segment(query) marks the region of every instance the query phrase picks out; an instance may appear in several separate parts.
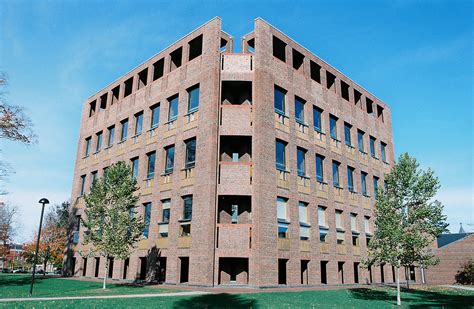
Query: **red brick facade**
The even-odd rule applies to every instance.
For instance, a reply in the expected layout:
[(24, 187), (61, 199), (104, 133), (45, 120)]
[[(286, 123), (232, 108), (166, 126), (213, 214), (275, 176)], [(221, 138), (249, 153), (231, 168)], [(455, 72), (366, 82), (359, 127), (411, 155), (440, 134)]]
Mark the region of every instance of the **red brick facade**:
[[(142, 279), (149, 251), (157, 248), (163, 275), (160, 279), (170, 284), (184, 283), (209, 286), (232, 283), (256, 286), (299, 285), (382, 282), (393, 282), (391, 266), (377, 267), (370, 272), (359, 266), (366, 253), (365, 217), (369, 218), (369, 233), (372, 229), (374, 195), (374, 175), (380, 186), (394, 161), (390, 108), (370, 93), (261, 19), (255, 20), (255, 30), (242, 38), (243, 53), (232, 53), (232, 37), (221, 30), (221, 19), (215, 18), (167, 48), (88, 99), (84, 104), (72, 195), (72, 209), (78, 216), (83, 214), (83, 201), (80, 197), (82, 176), (86, 175), (85, 190), (90, 186), (92, 171), (101, 175), (103, 168), (117, 161), (139, 157), (138, 176), (142, 203), (152, 202), (149, 237), (137, 243), (137, 248), (128, 261), (114, 261), (112, 278)], [(83, 250), (80, 231), (75, 253), (74, 276), (95, 276), (97, 259), (84, 260), (77, 252)], [(284, 238), (278, 236), (277, 197), (286, 199), (286, 221), (280, 224), (288, 228)], [(196, 137), (196, 158), (194, 167), (187, 168), (185, 141)], [(276, 139), (286, 142), (285, 169), (276, 169)], [(286, 90), (284, 111), (276, 114), (274, 104), (276, 85)], [(165, 146), (175, 146), (173, 173), (165, 173)], [(199, 109), (189, 110), (189, 88), (199, 84)], [(178, 93), (179, 98), (177, 119), (169, 121), (169, 99)], [(156, 151), (155, 176), (147, 179), (147, 153)], [(184, 220), (183, 197), (192, 195), (192, 220)], [(295, 103), (296, 99), (304, 101), (304, 119), (295, 122)], [(316, 179), (316, 154), (324, 156), (323, 179)], [(151, 107), (160, 103), (159, 126), (151, 129), (152, 116)], [(143, 112), (143, 133), (134, 136), (135, 115)], [(297, 171), (297, 146), (305, 151), (304, 171)], [(128, 117), (128, 139), (119, 143), (121, 122)], [(322, 109), (320, 130), (314, 129), (313, 107)], [(332, 161), (339, 163), (339, 188), (333, 185)], [(115, 141), (111, 147), (104, 148), (108, 142), (107, 128), (115, 124)], [(336, 210), (342, 211), (339, 244), (336, 239)], [(330, 116), (337, 117), (337, 137), (330, 137)], [(299, 205), (300, 201), (307, 207), (305, 224), (300, 224)], [(347, 166), (353, 168), (353, 192), (348, 191)], [(164, 205), (170, 205), (169, 223), (164, 225), (162, 216)], [(324, 207), (326, 222), (319, 228), (318, 207)], [(98, 131), (103, 131), (101, 149), (94, 154)], [(366, 174), (366, 194), (362, 194), (361, 172)], [(358, 129), (364, 132), (362, 152), (358, 144)], [(105, 261), (99, 259), (98, 276), (103, 275)], [(90, 155), (85, 154), (87, 137), (92, 139)], [(197, 42), (202, 38), (202, 53), (194, 57), (199, 50), (192, 42)], [(326, 243), (320, 243), (320, 231), (327, 229)], [(345, 135), (345, 123), (351, 126), (349, 143)], [(374, 156), (371, 156), (370, 137), (374, 138)], [(131, 94), (125, 97), (128, 86), (131, 77)], [(120, 89), (117, 100), (113, 98), (117, 85)], [(382, 160), (381, 146), (385, 145), (385, 160)], [(351, 226), (351, 214), (356, 215), (355, 225)], [(160, 59), (164, 59), (164, 69), (161, 75)], [(307, 237), (302, 237), (303, 230), (309, 231)], [(160, 233), (168, 230), (167, 238)]]

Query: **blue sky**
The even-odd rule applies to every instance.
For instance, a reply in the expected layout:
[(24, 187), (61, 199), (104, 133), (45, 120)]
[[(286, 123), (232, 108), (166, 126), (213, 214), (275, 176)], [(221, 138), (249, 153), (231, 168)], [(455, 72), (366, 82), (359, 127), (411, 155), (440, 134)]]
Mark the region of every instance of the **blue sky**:
[(174, 1), (166, 3), (135, 1), (14, 1), (2, 0), (0, 4), (0, 70), (7, 72), (9, 78), (8, 99), (10, 103), (24, 106), (33, 123), (39, 139), (37, 144), (29, 147), (0, 140), (1, 159), (10, 163), (15, 170), (5, 186), (10, 193), (1, 199), (18, 205), (21, 212), (21, 227), (18, 240), (26, 240), (37, 227), (40, 209), (37, 202), (42, 197), (48, 197), (52, 203), (59, 203), (70, 196), (82, 104), (86, 98), (195, 28), (215, 16), (223, 19), (223, 29), (235, 37), (238, 51), (240, 37), (252, 30), (254, 18), (260, 16), (347, 75), (391, 106), (396, 156), (405, 151), (417, 157), (423, 167), (432, 167), (443, 184), (438, 197), (444, 203), (451, 231), (458, 231), (460, 221), (468, 231), (474, 229), (466, 223), (474, 223), (473, 168), (473, 65), (472, 1), (265, 1), (260, 2), (234, 1)]

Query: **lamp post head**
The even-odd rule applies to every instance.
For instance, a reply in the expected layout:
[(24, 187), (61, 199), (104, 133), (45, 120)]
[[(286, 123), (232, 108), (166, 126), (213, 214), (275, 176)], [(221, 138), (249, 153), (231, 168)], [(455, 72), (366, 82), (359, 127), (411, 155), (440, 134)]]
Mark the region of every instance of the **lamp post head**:
[(49, 200), (45, 198), (43, 198), (39, 200), (39, 204), (40, 203), (44, 205), (45, 204), (49, 204)]

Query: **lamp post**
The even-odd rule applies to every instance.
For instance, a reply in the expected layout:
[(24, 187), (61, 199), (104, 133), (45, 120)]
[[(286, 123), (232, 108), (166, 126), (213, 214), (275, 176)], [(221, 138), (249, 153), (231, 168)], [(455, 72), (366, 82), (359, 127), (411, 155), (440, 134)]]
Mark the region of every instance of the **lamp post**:
[(31, 297), (32, 295), (34, 282), (35, 280), (35, 275), (37, 260), (38, 253), (39, 247), (40, 237), (42, 225), (44, 210), (45, 204), (49, 204), (49, 200), (45, 198), (43, 198), (38, 202), (43, 205), (42, 206), (41, 214), (40, 219), (39, 230), (37, 240), (35, 253), (34, 260), (32, 275), (32, 279), (31, 283), (29, 296)]

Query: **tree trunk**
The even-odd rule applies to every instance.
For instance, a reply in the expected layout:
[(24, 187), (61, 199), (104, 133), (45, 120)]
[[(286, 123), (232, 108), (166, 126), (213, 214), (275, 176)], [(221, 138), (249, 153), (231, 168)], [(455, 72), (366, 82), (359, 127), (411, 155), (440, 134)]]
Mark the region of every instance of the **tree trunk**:
[(408, 290), (410, 289), (409, 280), (410, 279), (409, 268), (405, 267), (405, 271), (406, 281), (407, 288)]
[(46, 257), (44, 260), (43, 267), (43, 276), (47, 275), (46, 274), (47, 261)]
[(105, 291), (106, 287), (106, 280), (108, 273), (108, 255), (106, 255), (105, 266), (105, 271), (103, 283), (103, 288)]
[(401, 302), (400, 287), (400, 269), (398, 265), (397, 267), (397, 273), (396, 277), (397, 289), (397, 306), (401, 306)]

